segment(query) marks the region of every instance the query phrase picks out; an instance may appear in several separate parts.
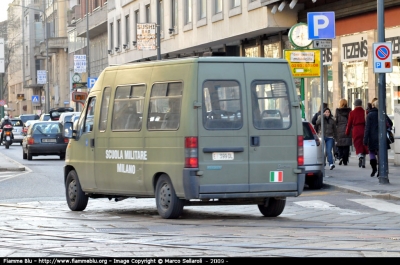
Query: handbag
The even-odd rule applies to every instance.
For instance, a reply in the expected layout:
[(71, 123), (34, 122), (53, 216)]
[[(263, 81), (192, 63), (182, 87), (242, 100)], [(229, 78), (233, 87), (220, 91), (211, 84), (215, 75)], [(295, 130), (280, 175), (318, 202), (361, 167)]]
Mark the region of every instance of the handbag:
[(391, 130), (389, 129), (387, 129), (387, 140), (388, 144), (390, 144), (394, 143), (395, 139), (394, 140), (394, 136)]

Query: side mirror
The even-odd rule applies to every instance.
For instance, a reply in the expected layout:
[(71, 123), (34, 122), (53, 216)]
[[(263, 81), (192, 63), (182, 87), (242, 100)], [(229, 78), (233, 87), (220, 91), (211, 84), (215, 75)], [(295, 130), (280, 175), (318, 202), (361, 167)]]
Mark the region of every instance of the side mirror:
[(73, 134), (73, 123), (71, 122), (65, 122), (64, 127), (63, 136), (66, 138), (71, 139), (75, 139), (75, 136)]

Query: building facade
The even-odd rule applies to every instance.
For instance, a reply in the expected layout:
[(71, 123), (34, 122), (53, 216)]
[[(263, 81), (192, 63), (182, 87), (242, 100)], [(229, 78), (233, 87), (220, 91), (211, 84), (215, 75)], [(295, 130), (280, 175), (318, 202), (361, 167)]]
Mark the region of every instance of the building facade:
[(66, 5), (65, 1), (46, 0), (14, 0), (9, 8), (8, 15), (8, 21), (13, 16), (18, 17), (20, 27), (15, 29), (9, 26), (9, 32), (17, 36), (13, 40), (18, 48), (14, 54), (16, 60), (12, 60), (13, 64), (9, 67), (8, 76), (14, 80), (9, 86), (9, 107), (13, 109), (12, 116), (18, 116), (22, 114), (32, 113), (39, 114), (46, 112), (55, 107), (69, 106), (69, 85), (67, 75), (68, 71), (67, 56), (66, 11)]

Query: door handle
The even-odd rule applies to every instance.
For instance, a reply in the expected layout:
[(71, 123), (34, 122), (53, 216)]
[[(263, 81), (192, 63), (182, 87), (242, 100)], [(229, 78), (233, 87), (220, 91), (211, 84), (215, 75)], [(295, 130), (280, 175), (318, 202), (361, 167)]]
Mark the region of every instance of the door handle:
[(93, 148), (95, 147), (95, 139), (90, 139), (90, 147)]
[(250, 145), (253, 146), (259, 146), (260, 144), (260, 137), (258, 136), (251, 136), (251, 141)]

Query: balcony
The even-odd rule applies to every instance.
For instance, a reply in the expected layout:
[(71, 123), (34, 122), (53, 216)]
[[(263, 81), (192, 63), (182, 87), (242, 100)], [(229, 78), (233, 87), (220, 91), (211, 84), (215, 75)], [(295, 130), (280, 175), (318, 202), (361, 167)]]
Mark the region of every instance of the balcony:
[[(100, 7), (89, 14), (89, 37), (92, 38), (105, 33), (106, 31), (107, 33), (107, 5), (104, 5), (106, 6)], [(83, 18), (78, 20), (76, 23), (77, 37), (86, 37), (87, 25), (87, 20), (85, 15)]]
[[(67, 49), (68, 47), (68, 41), (67, 37), (58, 37), (54, 38), (49, 38), (48, 41), (48, 52), (49, 54), (54, 53), (56, 53), (58, 49)], [(44, 59), (46, 54), (46, 45), (45, 41), (41, 41), (39, 46), (35, 46), (34, 49), (34, 56), (38, 59)]]

